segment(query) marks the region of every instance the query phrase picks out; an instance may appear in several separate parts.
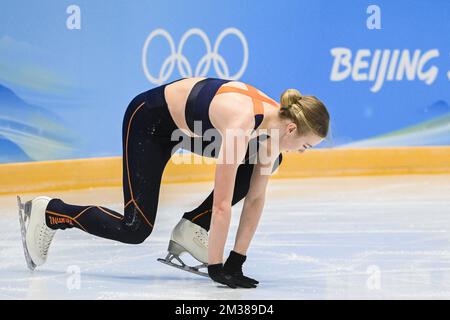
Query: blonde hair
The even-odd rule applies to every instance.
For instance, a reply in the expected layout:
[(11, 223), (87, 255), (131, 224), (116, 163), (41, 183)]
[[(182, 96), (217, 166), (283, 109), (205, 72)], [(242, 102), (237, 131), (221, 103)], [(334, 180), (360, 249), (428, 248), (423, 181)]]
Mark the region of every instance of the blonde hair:
[(328, 134), (330, 116), (324, 104), (319, 99), (314, 96), (303, 96), (297, 89), (286, 89), (281, 95), (280, 102), (281, 106), (279, 112), (279, 116), (282, 118), (289, 119), (297, 125), (297, 130), (300, 135), (312, 133), (322, 138), (326, 138)]

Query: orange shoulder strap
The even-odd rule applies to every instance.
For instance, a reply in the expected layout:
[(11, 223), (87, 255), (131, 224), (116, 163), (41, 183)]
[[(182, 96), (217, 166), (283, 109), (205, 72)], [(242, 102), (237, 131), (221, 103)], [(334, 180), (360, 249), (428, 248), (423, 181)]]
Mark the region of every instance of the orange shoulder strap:
[(246, 84), (247, 89), (249, 90), (245, 90), (240, 88), (228, 86), (221, 86), (217, 92), (216, 91), (216, 95), (218, 94), (230, 92), (240, 93), (248, 96), (252, 98), (253, 102), (254, 115), (255, 114), (263, 114), (263, 107), (262, 102), (266, 102), (272, 105), (277, 108), (278, 108), (278, 104), (272, 99), (270, 99), (258, 93), (257, 89), (250, 85)]

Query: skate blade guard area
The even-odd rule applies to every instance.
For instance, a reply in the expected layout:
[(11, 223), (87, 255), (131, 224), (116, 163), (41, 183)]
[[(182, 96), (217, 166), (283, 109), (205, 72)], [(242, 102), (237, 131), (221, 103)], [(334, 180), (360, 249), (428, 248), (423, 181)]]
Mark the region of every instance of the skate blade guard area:
[(27, 247), (26, 240), (26, 234), (28, 221), (30, 217), (31, 207), (31, 201), (27, 201), (26, 203), (21, 203), (21, 199), (18, 195), (17, 197), (18, 209), (19, 221), (21, 230), (21, 234), (23, 247), (25, 258), (28, 267), (32, 272), (36, 267), (35, 263), (32, 260)]
[[(198, 271), (201, 269), (206, 269), (208, 264), (203, 263), (199, 265), (195, 266), (190, 266), (185, 264), (181, 257), (182, 252), (188, 254), (187, 250), (180, 245), (171, 240), (169, 242), (168, 253), (164, 259), (158, 257), (157, 261), (159, 261), (170, 266), (181, 269), (185, 271), (191, 272), (195, 274), (207, 277), (209, 277), (206, 270), (206, 272)], [(174, 260), (179, 263), (173, 263)]]

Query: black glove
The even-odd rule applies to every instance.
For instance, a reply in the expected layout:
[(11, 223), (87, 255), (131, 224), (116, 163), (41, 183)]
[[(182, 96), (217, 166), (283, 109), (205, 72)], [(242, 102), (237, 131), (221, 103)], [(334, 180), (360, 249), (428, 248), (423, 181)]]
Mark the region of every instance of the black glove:
[(234, 278), (242, 280), (255, 285), (259, 283), (257, 280), (244, 276), (242, 269), (242, 266), (246, 259), (246, 255), (242, 255), (234, 251), (231, 251), (229, 256), (225, 263), (223, 268), (225, 272), (233, 276)]
[(239, 287), (246, 288), (256, 288), (256, 285), (245, 280), (246, 279), (236, 278), (229, 274), (224, 271), (222, 262), (218, 264), (208, 265), (208, 273), (211, 279), (216, 282), (223, 284), (231, 288), (235, 288)]

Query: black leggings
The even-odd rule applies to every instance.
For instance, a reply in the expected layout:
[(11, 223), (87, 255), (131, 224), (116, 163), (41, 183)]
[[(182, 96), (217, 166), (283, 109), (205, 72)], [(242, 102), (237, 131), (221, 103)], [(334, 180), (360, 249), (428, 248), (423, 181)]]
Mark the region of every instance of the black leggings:
[[(140, 94), (133, 99), (127, 108), (123, 121), (122, 131), (123, 153), (123, 179), (124, 215), (104, 207), (94, 205), (84, 206), (67, 204), (59, 199), (52, 199), (46, 209), (46, 224), (53, 229), (63, 229), (75, 227), (97, 236), (118, 241), (125, 243), (136, 244), (142, 243), (152, 232), (157, 211), (161, 180), (165, 166), (175, 151), (179, 141), (170, 141), (171, 134), (177, 127), (170, 115), (164, 96), (164, 88), (167, 84)], [(241, 164), (238, 168), (232, 202), (233, 205), (245, 197), (248, 192), (254, 164), (249, 161), (252, 157), (247, 153), (247, 161)], [(213, 191), (201, 205), (192, 211), (185, 213), (183, 217), (209, 230), (213, 203)], [(274, 171), (281, 162), (281, 153), (273, 169)]]

